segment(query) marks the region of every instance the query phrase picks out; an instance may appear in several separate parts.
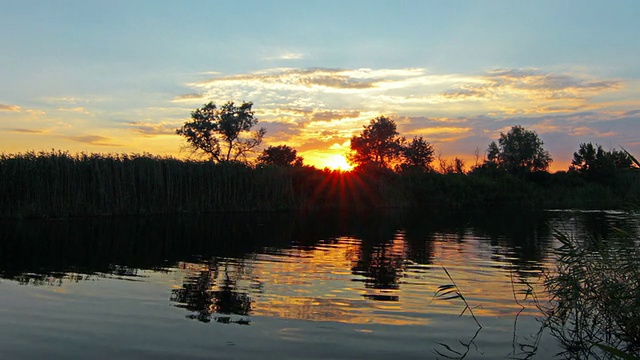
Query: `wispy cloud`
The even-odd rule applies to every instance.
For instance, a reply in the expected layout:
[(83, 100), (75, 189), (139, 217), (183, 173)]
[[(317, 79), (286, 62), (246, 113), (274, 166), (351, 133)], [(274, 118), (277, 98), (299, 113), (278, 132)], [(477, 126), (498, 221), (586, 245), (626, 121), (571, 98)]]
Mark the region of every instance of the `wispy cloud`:
[(531, 114), (556, 113), (587, 110), (597, 108), (598, 104), (590, 102), (591, 98), (608, 91), (620, 90), (624, 86), (620, 80), (600, 80), (577, 75), (563, 74), (544, 72), (537, 69), (501, 69), (492, 71), (466, 82), (462, 82), (454, 87), (439, 94), (445, 101), (460, 102), (486, 102), (486, 106), (506, 114), (527, 113)]
[(83, 136), (64, 136), (63, 138), (71, 141), (89, 144), (89, 145), (104, 146), (112, 146), (116, 147), (121, 145), (113, 142), (113, 139), (104, 136), (96, 135), (85, 135)]
[(130, 121), (125, 124), (135, 131), (145, 136), (171, 135), (176, 134), (176, 129), (179, 127), (174, 124), (171, 124), (162, 122), (160, 123), (142, 122)]
[(63, 107), (57, 108), (58, 111), (69, 112), (77, 113), (85, 115), (91, 115), (91, 111), (90, 113), (86, 108), (78, 106), (79, 107)]
[(301, 53), (290, 52), (286, 52), (278, 57), (279, 59), (284, 60), (299, 60), (304, 58), (304, 55)]
[(174, 100), (175, 101), (187, 101), (200, 100), (204, 98), (205, 96), (202, 94), (192, 93), (188, 93), (190, 94), (185, 94), (177, 96)]
[(613, 79), (596, 79), (585, 75), (547, 72), (536, 69), (499, 69), (475, 75), (447, 74), (432, 74), (421, 68), (389, 69), (276, 68), (246, 74), (222, 75), (187, 85), (199, 91), (194, 94), (180, 96), (177, 100), (204, 99), (218, 101), (249, 99), (267, 108), (298, 107), (309, 109), (345, 109), (353, 111), (369, 110), (413, 116), (422, 115), (427, 111), (440, 115), (458, 113), (470, 115), (474, 112), (495, 112), (507, 115), (557, 113), (589, 110), (604, 106), (590, 100), (594, 97), (609, 91), (615, 91), (623, 88), (623, 82)]
[(474, 82), (461, 84), (457, 87), (447, 91), (442, 94), (445, 98), (464, 100), (469, 99), (487, 100), (515, 96), (519, 96), (529, 99), (559, 100), (566, 99), (585, 99), (590, 96), (609, 90), (619, 90), (623, 85), (617, 80), (591, 80), (563, 74), (544, 73), (534, 69), (503, 69), (490, 72), (486, 75), (476, 78)]
[(28, 129), (22, 128), (21, 128), (14, 128), (8, 130), (15, 133), (34, 134), (42, 134), (47, 132), (43, 130)]
[(20, 111), (20, 107), (16, 105), (0, 104), (0, 111), (9, 111), (16, 112)]

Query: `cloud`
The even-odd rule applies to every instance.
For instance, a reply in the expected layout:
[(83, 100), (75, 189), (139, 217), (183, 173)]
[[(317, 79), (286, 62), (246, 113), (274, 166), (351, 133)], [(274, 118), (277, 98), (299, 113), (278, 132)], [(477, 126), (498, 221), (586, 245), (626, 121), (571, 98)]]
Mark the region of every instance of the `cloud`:
[(89, 145), (104, 146), (120, 146), (120, 145), (112, 142), (112, 139), (104, 136), (96, 135), (85, 135), (83, 136), (65, 136), (62, 138), (72, 141), (89, 144)]
[[(274, 68), (247, 74), (221, 75), (203, 81), (187, 84), (208, 99), (216, 101), (239, 100), (250, 99), (256, 103), (267, 104), (290, 105), (322, 108), (327, 105), (345, 101), (344, 93), (356, 96), (370, 92), (385, 92), (395, 89), (402, 89), (415, 85), (415, 80), (424, 73), (424, 69), (372, 69), (296, 68)], [(421, 83), (430, 83), (425, 78)]]
[(218, 84), (233, 85), (231, 84), (244, 85), (253, 84), (266, 86), (288, 88), (310, 88), (315, 86), (319, 87), (339, 89), (360, 89), (369, 88), (375, 86), (375, 82), (365, 79), (353, 76), (347, 71), (339, 69), (321, 68), (299, 69), (293, 69), (286, 68), (282, 69), (272, 69), (250, 74), (245, 74), (214, 78), (200, 83), (192, 84), (195, 86), (200, 86), (205, 87)]
[(273, 68), (246, 74), (224, 75), (220, 74), (212, 78), (187, 85), (197, 91), (193, 94), (179, 96), (177, 100), (204, 99), (213, 101), (252, 100), (258, 107), (270, 109), (299, 108), (308, 111), (375, 111), (379, 113), (418, 116), (430, 115), (441, 117), (448, 115), (470, 115), (481, 113), (497, 113), (506, 115), (560, 113), (598, 109), (608, 105), (591, 101), (595, 97), (609, 91), (622, 90), (622, 81), (610, 79), (596, 79), (587, 75), (547, 72), (537, 69), (500, 69), (474, 75), (462, 74), (433, 74), (422, 68), (376, 69), (365, 68), (353, 69), (318, 68)]
[(178, 101), (176, 102), (183, 101), (187, 101), (200, 100), (204, 98), (205, 97), (203, 94), (193, 93), (188, 93), (190, 94), (186, 94), (180, 95), (174, 98), (174, 101)]
[[(441, 93), (442, 98), (452, 101), (480, 101), (503, 102), (497, 107), (506, 113), (513, 112), (538, 113), (574, 111), (585, 107), (589, 98), (607, 91), (618, 90), (622, 88), (622, 83), (617, 80), (596, 80), (581, 76), (543, 72), (536, 69), (498, 69), (477, 77), (468, 82), (459, 84), (453, 88)], [(522, 108), (524, 100), (530, 103)], [(518, 106), (509, 106), (510, 103)]]
[(299, 60), (304, 58), (304, 55), (301, 53), (288, 52), (279, 56), (278, 59), (285, 60)]
[(20, 111), (20, 107), (16, 105), (0, 104), (0, 111), (7, 111), (18, 112)]
[(32, 134), (42, 134), (47, 132), (43, 130), (26, 129), (22, 128), (15, 128), (13, 129), (9, 129), (9, 131), (17, 133)]
[(321, 110), (319, 111), (315, 111), (311, 113), (310, 120), (315, 121), (326, 121), (344, 119), (352, 118), (356, 118), (360, 116), (360, 112), (355, 110), (351, 111), (346, 111), (334, 110), (336, 111), (328, 110)]
[(91, 115), (91, 114), (87, 109), (83, 107), (64, 108), (60, 107), (62, 108), (57, 108), (58, 111), (69, 112), (77, 113), (85, 115)]
[(130, 127), (135, 131), (145, 136), (171, 135), (175, 135), (178, 126), (172, 124), (164, 123), (148, 123), (142, 122), (131, 121), (124, 123)]

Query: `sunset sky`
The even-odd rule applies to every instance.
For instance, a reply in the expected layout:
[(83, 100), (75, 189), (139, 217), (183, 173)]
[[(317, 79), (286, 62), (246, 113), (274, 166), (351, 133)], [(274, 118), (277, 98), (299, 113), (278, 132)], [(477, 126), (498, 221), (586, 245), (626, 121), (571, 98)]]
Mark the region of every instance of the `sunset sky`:
[(264, 146), (286, 144), (298, 150), (308, 164), (324, 168), (349, 149), (349, 139), (373, 118), (383, 114), (394, 118), (402, 136), (424, 136), (444, 158), (461, 157), (473, 166), (476, 148), (483, 154), (490, 142), (517, 124), (537, 132), (554, 159), (552, 170), (566, 170), (573, 153), (583, 141), (602, 144), (606, 149), (623, 147), (640, 156), (640, 1), (399, 1), (166, 1), (162, 0), (88, 1), (20, 1), (2, 1), (0, 10), (0, 152), (9, 153), (54, 149), (74, 152), (142, 153), (183, 157), (190, 155), (175, 130), (188, 120), (191, 111), (207, 102), (253, 101), (260, 126), (268, 128)]

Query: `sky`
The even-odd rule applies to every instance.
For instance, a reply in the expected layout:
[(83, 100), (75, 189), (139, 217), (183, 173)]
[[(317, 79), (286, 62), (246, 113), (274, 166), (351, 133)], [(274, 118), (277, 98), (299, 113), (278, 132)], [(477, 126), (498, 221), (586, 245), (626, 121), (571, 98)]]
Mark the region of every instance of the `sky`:
[(537, 133), (554, 160), (551, 171), (567, 170), (573, 154), (584, 142), (600, 143), (605, 149), (624, 148), (640, 156), (640, 1), (541, 0), (537, 1), (430, 1), (426, 0), (364, 1), (192, 1), (140, 0), (132, 1), (0, 0), (0, 153), (52, 150), (110, 153), (148, 153), (186, 158), (192, 154), (174, 131), (190, 119), (190, 112), (206, 103), (253, 101), (259, 126), (268, 130), (262, 147), (285, 144), (295, 148), (309, 166), (336, 166), (349, 148), (349, 138), (359, 134), (371, 119), (383, 115), (394, 119), (404, 137), (424, 136), (442, 159), (463, 158), (470, 167), (483, 157), (488, 144), (517, 124)]

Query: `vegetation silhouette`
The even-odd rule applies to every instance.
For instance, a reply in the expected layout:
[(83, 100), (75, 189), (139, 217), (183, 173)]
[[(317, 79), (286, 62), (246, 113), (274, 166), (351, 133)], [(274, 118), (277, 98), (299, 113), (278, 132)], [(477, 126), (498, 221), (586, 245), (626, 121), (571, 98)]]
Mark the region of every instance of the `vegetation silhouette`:
[(541, 308), (546, 317), (545, 324), (560, 342), (564, 350), (562, 355), (573, 358), (618, 358), (631, 359), (640, 357), (640, 252), (638, 248), (638, 233), (617, 230), (608, 238), (602, 238), (598, 233), (579, 237), (559, 231), (554, 234), (562, 245), (553, 251), (558, 258), (558, 270), (547, 277), (545, 285), (552, 298), (547, 306)]
[[(260, 145), (266, 132), (266, 128), (261, 128), (255, 132), (251, 133), (251, 128), (259, 122), (255, 117), (252, 109), (253, 103), (245, 102), (238, 106), (230, 101), (218, 108), (214, 103), (210, 102), (191, 112), (191, 119), (180, 128), (176, 130), (177, 134), (184, 137), (194, 152), (202, 152), (218, 163), (223, 162), (245, 160), (247, 155)], [(241, 137), (246, 133), (250, 133), (250, 137)]]
[(298, 167), (303, 165), (303, 158), (297, 155), (297, 151), (291, 147), (287, 145), (280, 145), (278, 146), (269, 146), (267, 149), (263, 150), (262, 154), (257, 158), (258, 164), (269, 165), (273, 165), (277, 166), (288, 167), (296, 166)]
[(176, 132), (185, 138), (193, 150), (208, 155), (212, 161), (181, 160), (144, 154), (71, 154), (62, 151), (0, 155), (0, 197), (0, 218), (103, 216), (107, 215), (190, 214), (244, 211), (317, 210), (391, 208), (417, 209), (530, 208), (619, 208), (630, 202), (640, 202), (640, 174), (627, 152), (605, 151), (599, 146), (582, 143), (568, 172), (547, 173), (551, 158), (537, 134), (517, 125), (488, 147), (486, 159), (465, 172), (462, 160), (456, 159), (449, 164), (438, 155), (440, 172), (434, 171), (434, 147), (421, 136), (408, 141), (399, 134), (394, 119), (382, 116), (372, 119), (359, 136), (352, 136), (349, 161), (357, 167), (351, 172), (323, 170), (304, 165), (296, 150), (286, 145), (270, 146), (252, 163), (247, 156), (261, 144), (264, 128), (252, 133), (251, 129), (257, 122), (250, 102), (239, 105), (229, 102), (219, 108), (211, 102), (193, 111), (190, 119)]
[(348, 160), (358, 169), (376, 168), (419, 169), (425, 171), (433, 170), (430, 165), (434, 158), (434, 148), (429, 143), (421, 137), (415, 137), (411, 142), (407, 142), (405, 138), (399, 135), (395, 121), (385, 116), (381, 116), (371, 120), (359, 136), (352, 136), (350, 143), (351, 151), (348, 155)]
[(548, 152), (543, 148), (544, 143), (534, 131), (526, 130), (521, 126), (517, 125), (512, 127), (508, 134), (501, 133), (497, 145), (495, 142), (491, 142), (487, 150), (487, 160), (483, 166), (496, 166), (503, 169), (509, 173), (515, 175), (534, 172), (545, 171), (548, 169), (552, 159)]
[(631, 156), (624, 151), (620, 151), (613, 149), (609, 151), (604, 150), (601, 145), (589, 143), (584, 143), (580, 145), (579, 150), (573, 154), (573, 159), (569, 171), (575, 172), (589, 181), (594, 181), (605, 184), (612, 180), (615, 176), (616, 171), (620, 169), (630, 169), (633, 163)]

